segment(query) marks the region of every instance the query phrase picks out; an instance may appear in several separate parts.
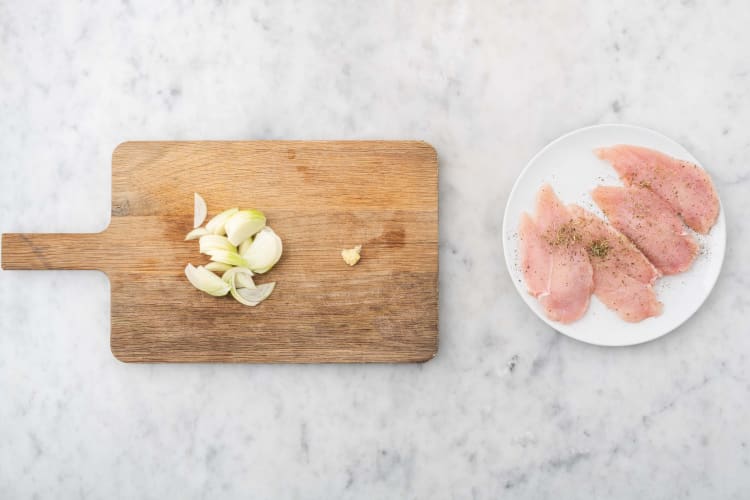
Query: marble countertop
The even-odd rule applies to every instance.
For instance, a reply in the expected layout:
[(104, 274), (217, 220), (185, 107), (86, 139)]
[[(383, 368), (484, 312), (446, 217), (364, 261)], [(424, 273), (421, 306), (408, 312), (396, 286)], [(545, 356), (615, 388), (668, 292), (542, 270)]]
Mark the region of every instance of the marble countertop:
[[(599, 2), (579, 0), (528, 2), (205, 2), (125, 0), (72, 4), (43, 0), (0, 3), (0, 232), (94, 232), (109, 224), (111, 152), (120, 141), (136, 139), (421, 138), (436, 146), (440, 161), (440, 353), (426, 365), (307, 366), (199, 365), (128, 365), (116, 361), (109, 352), (109, 284), (98, 272), (0, 272), (0, 498), (418, 498), (423, 499), (568, 498), (747, 498), (750, 493), (750, 405), (748, 261), (750, 194), (750, 9), (744, 1)], [(632, 348), (600, 349), (558, 335), (532, 314), (516, 293), (503, 263), (500, 228), (503, 208), (515, 177), (531, 156), (552, 139), (579, 126), (619, 121), (653, 128), (681, 142), (710, 170), (719, 190), (728, 221), (728, 248), (722, 275), (706, 304), (687, 324), (658, 341)]]

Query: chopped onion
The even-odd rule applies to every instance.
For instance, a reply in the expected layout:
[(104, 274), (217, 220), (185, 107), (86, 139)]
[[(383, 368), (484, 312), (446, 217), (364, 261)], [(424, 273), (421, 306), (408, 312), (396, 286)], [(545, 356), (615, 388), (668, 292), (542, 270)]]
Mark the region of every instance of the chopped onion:
[(209, 220), (205, 227), (199, 227), (206, 218), (207, 209), (205, 201), (198, 193), (194, 193), (194, 229), (187, 234), (185, 240), (199, 239), (199, 250), (210, 257), (211, 262), (203, 266), (196, 267), (187, 263), (185, 274), (189, 282), (196, 288), (213, 296), (223, 296), (229, 293), (240, 303), (250, 306), (256, 306), (270, 295), (275, 287), (275, 282), (256, 285), (253, 280), (254, 272), (265, 273), (277, 263), (282, 253), (282, 241), (271, 228), (266, 226), (266, 218), (262, 211), (233, 208), (223, 211)]
[(196, 192), (194, 195), (194, 228), (198, 228), (202, 224), (206, 217), (207, 213), (207, 206), (205, 200)]
[(243, 255), (247, 250), (252, 243), (253, 239), (252, 236), (241, 243), (238, 247), (238, 254)]
[(185, 241), (192, 240), (199, 238), (199, 237), (211, 234), (207, 229), (200, 227), (191, 231), (186, 235), (185, 240)]
[(204, 267), (210, 271), (223, 273), (227, 271), (233, 267), (231, 265), (219, 262), (210, 262), (204, 266)]
[(230, 292), (231, 286), (226, 283), (219, 277), (215, 274), (201, 266), (195, 267), (191, 264), (187, 264), (185, 270), (185, 274), (190, 283), (196, 288), (212, 296), (223, 296)]
[(236, 288), (230, 287), (230, 292), (234, 298), (244, 305), (255, 306), (267, 298), (271, 294), (275, 287), (275, 282), (259, 284), (254, 288)]
[(234, 281), (237, 288), (255, 288), (255, 284), (252, 279), (253, 274), (250, 269), (241, 267), (233, 267), (224, 273), (221, 278), (227, 283), (230, 284)]
[(252, 278), (252, 274), (240, 273), (235, 277), (236, 287), (239, 288), (257, 288)]
[(218, 235), (222, 235), (226, 234), (225, 225), (229, 218), (240, 210), (237, 208), (232, 208), (222, 212), (214, 217), (206, 224), (206, 228), (210, 233)]
[(282, 244), (281, 240), (278, 236), (270, 227), (266, 226), (257, 233), (252, 243), (242, 256), (248, 266), (253, 272), (261, 274), (266, 272), (272, 268), (278, 261), (282, 254)]
[(222, 250), (215, 250), (207, 251), (206, 254), (211, 256), (211, 261), (225, 263), (233, 266), (244, 267), (249, 267), (244, 259), (235, 252)]
[(275, 287), (275, 283), (268, 283), (259, 285), (256, 287), (251, 278), (252, 272), (245, 268), (235, 267), (224, 273), (221, 279), (230, 285), (230, 293), (236, 300), (244, 305), (251, 306), (255, 306), (268, 297)]
[(254, 235), (264, 227), (266, 223), (266, 217), (261, 211), (255, 210), (242, 210), (231, 216), (225, 223), (225, 227), (228, 239), (232, 244), (236, 246), (240, 244), (248, 238)]
[(207, 254), (211, 251), (216, 250), (222, 250), (235, 253), (238, 251), (225, 236), (210, 234), (201, 237), (199, 243), (201, 253)]
[(234, 281), (230, 286), (230, 293), (236, 300), (244, 305), (251, 306), (256, 306), (271, 294), (275, 287), (275, 282), (261, 284), (254, 288), (237, 288)]

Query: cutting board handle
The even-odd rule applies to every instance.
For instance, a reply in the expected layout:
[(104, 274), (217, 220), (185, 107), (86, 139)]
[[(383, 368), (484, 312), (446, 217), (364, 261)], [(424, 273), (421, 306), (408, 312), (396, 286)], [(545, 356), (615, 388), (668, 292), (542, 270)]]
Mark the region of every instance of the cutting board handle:
[(100, 270), (102, 261), (106, 259), (106, 239), (102, 238), (102, 233), (78, 233), (34, 234), (10, 233), (2, 235), (1, 256), (1, 265), (3, 270), (46, 270), (61, 269), (84, 270)]

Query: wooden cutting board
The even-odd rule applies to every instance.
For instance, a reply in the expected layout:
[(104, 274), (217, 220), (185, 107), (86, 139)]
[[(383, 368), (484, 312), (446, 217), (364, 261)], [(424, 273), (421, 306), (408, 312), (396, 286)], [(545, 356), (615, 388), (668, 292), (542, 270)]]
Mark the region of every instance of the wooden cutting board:
[[(111, 349), (116, 358), (126, 362), (417, 362), (432, 359), (438, 348), (438, 170), (435, 150), (427, 143), (410, 141), (295, 142), (291, 141), (203, 142), (126, 142), (113, 152), (112, 217), (109, 227), (99, 234), (3, 234), (1, 268), (9, 270), (36, 269), (98, 269), (108, 274), (111, 284)], [(229, 297), (213, 298), (191, 287), (183, 273), (186, 263), (205, 264), (208, 257), (199, 254), (197, 241), (182, 241), (193, 225), (193, 192), (201, 193), (207, 202), (210, 217), (229, 207), (256, 208), (265, 212), (269, 224), (282, 238), (285, 252), (276, 267), (255, 281), (278, 283), (271, 297), (256, 307), (243, 306)], [(359, 244), (363, 245), (361, 262), (352, 268), (344, 264), (339, 251)]]

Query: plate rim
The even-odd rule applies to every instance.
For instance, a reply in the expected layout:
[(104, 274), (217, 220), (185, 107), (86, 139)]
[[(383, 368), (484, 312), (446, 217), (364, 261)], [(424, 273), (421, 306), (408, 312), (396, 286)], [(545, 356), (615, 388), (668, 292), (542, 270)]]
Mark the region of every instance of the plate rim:
[(662, 133), (650, 128), (636, 125), (617, 123), (603, 123), (578, 128), (568, 132), (552, 140), (531, 157), (517, 176), (506, 201), (503, 217), (502, 229), (503, 251), (507, 271), (513, 285), (528, 309), (556, 332), (574, 340), (589, 345), (603, 347), (630, 347), (651, 342), (663, 337), (679, 328), (699, 311), (710, 296), (722, 272), (726, 251), (726, 241), (727, 241), (725, 212), (718, 189), (716, 189), (719, 200), (719, 215), (715, 225), (721, 224), (724, 228), (723, 239), (719, 241), (720, 245), (719, 263), (714, 275), (710, 277), (710, 283), (701, 302), (682, 319), (670, 328), (652, 337), (631, 342), (593, 342), (560, 330), (558, 324), (532, 308), (529, 302), (533, 297), (529, 296), (524, 284), (517, 283), (515, 278), (507, 241), (507, 231), (510, 226), (509, 215), (510, 206), (522, 180), (537, 159), (556, 144), (566, 139), (570, 136), (586, 132), (593, 129), (614, 128), (622, 128), (635, 130), (652, 134), (675, 144), (687, 152), (695, 160), (699, 167), (708, 172), (692, 153), (680, 143)]

